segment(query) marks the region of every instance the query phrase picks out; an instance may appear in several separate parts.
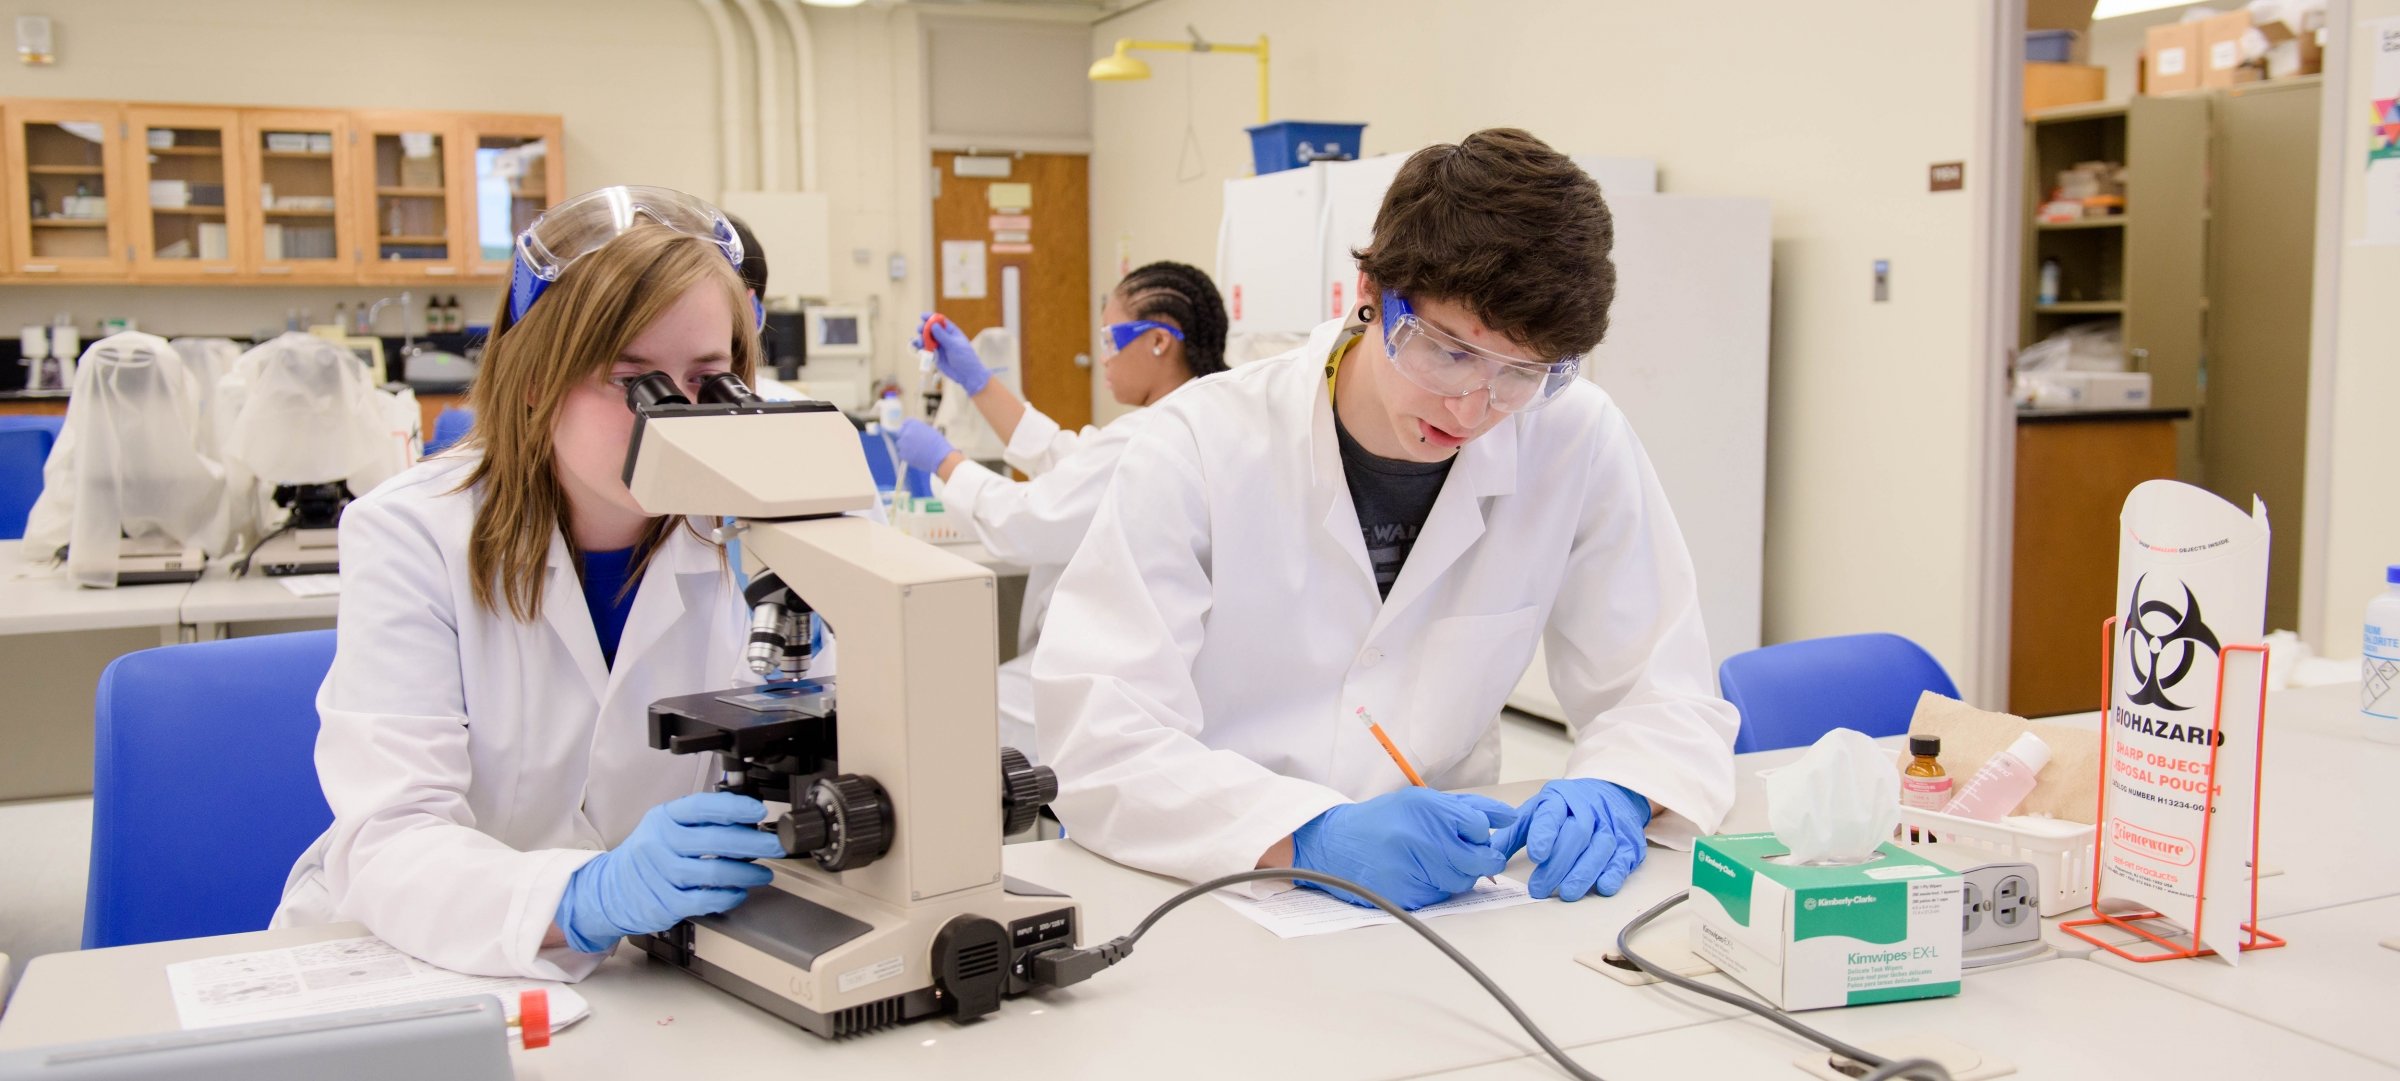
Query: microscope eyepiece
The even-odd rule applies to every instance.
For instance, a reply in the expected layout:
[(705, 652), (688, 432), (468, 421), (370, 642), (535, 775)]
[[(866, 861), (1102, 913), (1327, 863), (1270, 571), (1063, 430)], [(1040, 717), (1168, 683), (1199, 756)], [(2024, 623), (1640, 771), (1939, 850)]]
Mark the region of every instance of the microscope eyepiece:
[(729, 372), (712, 374), (702, 380), (699, 392), (700, 402), (712, 404), (747, 404), (761, 401), (760, 397), (737, 376)]
[(626, 387), (627, 405), (637, 414), (648, 408), (667, 405), (687, 405), (692, 403), (677, 388), (672, 378), (661, 372), (652, 371), (635, 378)]

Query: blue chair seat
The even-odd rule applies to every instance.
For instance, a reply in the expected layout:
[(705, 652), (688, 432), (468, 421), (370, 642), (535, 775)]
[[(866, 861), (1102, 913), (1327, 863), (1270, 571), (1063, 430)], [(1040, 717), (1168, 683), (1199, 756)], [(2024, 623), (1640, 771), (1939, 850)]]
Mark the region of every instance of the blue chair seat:
[(313, 699), (334, 658), (335, 631), (326, 630), (170, 646), (127, 654), (106, 667), (97, 687), (93, 833), (83, 945), (87, 949), (266, 929), (294, 861), (333, 821), (313, 766), (318, 719)]
[(442, 410), (436, 417), (433, 431), (423, 444), (422, 452), (426, 457), (436, 454), (454, 444), (468, 432), (474, 420), (474, 410), (464, 407), (449, 407)]
[(22, 539), (30, 509), (37, 501), (44, 487), (43, 469), (55, 439), (52, 432), (36, 428), (0, 428), (0, 539)]
[(1726, 658), (1719, 670), (1720, 692), (1742, 715), (1734, 750), (1739, 753), (1809, 745), (1835, 727), (1847, 727), (1877, 738), (1906, 732), (1922, 692), (1930, 690), (1955, 699), (1958, 689), (1937, 660), (1915, 642), (1895, 634), (1875, 633), (1806, 640), (1763, 647)]

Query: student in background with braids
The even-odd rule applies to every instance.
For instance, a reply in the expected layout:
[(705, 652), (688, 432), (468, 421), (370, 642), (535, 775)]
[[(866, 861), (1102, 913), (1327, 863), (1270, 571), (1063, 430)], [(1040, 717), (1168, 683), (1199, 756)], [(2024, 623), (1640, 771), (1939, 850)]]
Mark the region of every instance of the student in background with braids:
[[(998, 668), (1001, 742), (1036, 760), (1030, 667), (1041, 624), (1060, 574), (1080, 544), (1126, 446), (1147, 420), (1144, 410), (1125, 415), (1106, 427), (1067, 431), (996, 382), (955, 323), (929, 316), (921, 322), (917, 347), (934, 349), (941, 374), (959, 384), (1006, 445), (1005, 461), (1031, 478), (1019, 483), (963, 457), (939, 431), (919, 420), (908, 420), (897, 435), (898, 449), (906, 463), (941, 478), (945, 506), (972, 522), (979, 541), (997, 557), (1030, 568), (1019, 634), (1019, 655)], [(1107, 385), (1118, 403), (1136, 407), (1156, 405), (1198, 377), (1225, 370), (1226, 315), (1218, 291), (1206, 273), (1185, 264), (1158, 261), (1133, 271), (1112, 290), (1104, 303), (1102, 331), (1114, 352), (1102, 363)]]

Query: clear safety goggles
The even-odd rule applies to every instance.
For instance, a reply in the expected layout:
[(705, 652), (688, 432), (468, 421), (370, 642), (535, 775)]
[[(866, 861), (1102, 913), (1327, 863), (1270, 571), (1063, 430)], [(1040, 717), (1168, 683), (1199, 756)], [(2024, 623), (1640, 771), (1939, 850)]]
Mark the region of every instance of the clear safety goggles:
[(547, 210), (516, 238), (510, 293), (510, 321), (521, 320), (537, 298), (573, 264), (644, 221), (715, 245), (738, 273), (745, 255), (740, 236), (720, 209), (699, 198), (663, 187), (637, 185), (602, 188), (574, 197)]
[(1113, 352), (1121, 352), (1128, 348), (1143, 334), (1152, 329), (1164, 330), (1177, 341), (1184, 341), (1184, 335), (1178, 328), (1162, 322), (1147, 320), (1137, 320), (1124, 322), (1104, 324), (1101, 328), (1105, 340), (1113, 345)]
[(1490, 392), (1490, 409), (1505, 413), (1531, 412), (1551, 402), (1576, 378), (1583, 357), (1576, 355), (1545, 363), (1491, 353), (1435, 328), (1416, 316), (1405, 298), (1390, 289), (1383, 292), (1382, 323), (1385, 350), (1393, 365), (1417, 387), (1443, 397), (1462, 397), (1487, 388)]

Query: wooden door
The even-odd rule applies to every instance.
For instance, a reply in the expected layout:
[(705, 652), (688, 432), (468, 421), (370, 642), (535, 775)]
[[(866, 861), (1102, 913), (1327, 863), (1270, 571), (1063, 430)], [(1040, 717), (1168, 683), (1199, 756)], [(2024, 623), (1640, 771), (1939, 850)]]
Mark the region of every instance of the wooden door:
[(505, 278), (512, 266), (514, 237), (532, 224), (535, 217), (565, 198), (561, 120), (557, 117), (478, 115), (468, 117), (461, 137), (462, 167), (468, 177), (463, 211), (467, 225), (463, 240), (468, 274), (494, 280)]
[(125, 112), (124, 158), (134, 274), (146, 280), (230, 278), (242, 271), (250, 235), (248, 213), (256, 200), (242, 197), (249, 190), (239, 114), (237, 110), (131, 106)]
[(128, 265), (128, 241), (124, 224), (128, 203), (124, 197), (121, 166), (122, 110), (112, 103), (19, 100), (6, 103), (5, 160), (11, 193), (6, 212), (14, 273), (30, 278), (123, 277)]
[(461, 138), (463, 131), (458, 114), (427, 112), (362, 112), (355, 115), (351, 165), (356, 203), (362, 212), (355, 230), (361, 281), (404, 284), (454, 281), (465, 269), (467, 217), (463, 210), (470, 187)]
[(2008, 712), (2036, 718), (2102, 708), (2099, 659), (2103, 621), (2115, 613), (2120, 514), (2125, 497), (2141, 482), (2174, 477), (2176, 422), (2162, 417), (2123, 419), (2098, 413), (2020, 419), (2016, 427), (2011, 634)]
[[(1081, 155), (990, 152), (974, 155), (934, 152), (934, 306), (972, 336), (987, 327), (1004, 325), (1013, 289), (1021, 339), (1021, 384), (1027, 401), (1067, 429), (1090, 424), (1092, 413), (1091, 363), (1096, 330), (1089, 270), (1087, 158)], [(951, 280), (943, 245), (980, 245), (981, 281)], [(973, 157), (970, 166), (1006, 162), (1006, 176), (960, 176), (957, 161)]]
[(353, 220), (358, 214), (350, 172), (352, 131), (345, 113), (331, 111), (241, 110), (241, 133), (244, 188), (228, 201), (240, 207), (244, 276), (263, 281), (351, 282), (358, 276)]

